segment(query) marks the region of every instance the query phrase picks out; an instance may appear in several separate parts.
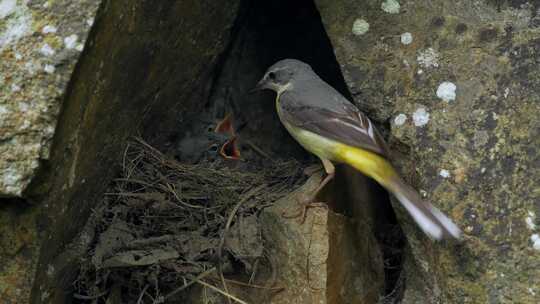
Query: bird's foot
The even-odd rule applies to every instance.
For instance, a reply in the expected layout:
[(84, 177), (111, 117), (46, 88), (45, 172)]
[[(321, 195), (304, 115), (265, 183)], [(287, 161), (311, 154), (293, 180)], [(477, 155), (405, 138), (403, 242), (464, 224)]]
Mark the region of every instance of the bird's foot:
[(287, 211), (282, 212), (282, 217), (290, 219), (293, 218), (299, 218), (299, 223), (302, 225), (305, 221), (307, 213), (307, 209), (312, 208), (321, 208), (328, 209), (327, 203), (321, 202), (315, 202), (315, 197), (304, 194), (300, 194), (296, 199), (299, 204), (293, 209), (295, 209), (292, 214)]

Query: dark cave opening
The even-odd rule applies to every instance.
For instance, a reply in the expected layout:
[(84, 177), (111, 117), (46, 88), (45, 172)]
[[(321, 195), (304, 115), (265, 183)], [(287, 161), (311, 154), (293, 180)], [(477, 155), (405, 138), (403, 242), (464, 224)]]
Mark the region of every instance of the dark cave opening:
[[(233, 39), (223, 59), (218, 75), (211, 89), (211, 95), (205, 110), (215, 118), (222, 117), (229, 113), (233, 114), (236, 128), (243, 138), (266, 151), (272, 157), (292, 157), (305, 162), (318, 162), (315, 158), (307, 153), (293, 140), (282, 126), (275, 112), (274, 93), (268, 92), (252, 95), (246, 94), (257, 82), (269, 66), (281, 59), (290, 58), (298, 59), (310, 64), (319, 76), (350, 100), (352, 100), (318, 11), (312, 0), (258, 2), (246, 0), (242, 5), (241, 13), (233, 31)], [(356, 216), (354, 205), (359, 203), (372, 205), (370, 214), (360, 213), (360, 216), (372, 217), (374, 234), (380, 246), (384, 261), (384, 297), (390, 299), (399, 299), (403, 287), (402, 276), (402, 255), (405, 242), (405, 238), (399, 226), (386, 191), (374, 181), (362, 177), (359, 182), (366, 183), (361, 187), (370, 191), (371, 201), (351, 201), (352, 190), (345, 189), (345, 196), (336, 184), (347, 184), (348, 176), (340, 166), (336, 180), (325, 189), (324, 197), (330, 197), (329, 204), (334, 211), (351, 216)]]

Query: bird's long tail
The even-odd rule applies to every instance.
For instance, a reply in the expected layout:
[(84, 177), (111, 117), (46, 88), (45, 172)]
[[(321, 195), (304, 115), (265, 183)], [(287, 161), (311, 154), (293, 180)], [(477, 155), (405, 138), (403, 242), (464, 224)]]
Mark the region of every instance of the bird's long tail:
[(461, 230), (445, 215), (435, 207), (421, 198), (418, 192), (401, 179), (391, 164), (386, 159), (379, 155), (368, 151), (346, 146), (341, 149), (338, 153), (340, 160), (365, 174), (373, 178), (395, 196), (425, 233), (433, 239), (453, 238), (460, 239), (461, 235)]

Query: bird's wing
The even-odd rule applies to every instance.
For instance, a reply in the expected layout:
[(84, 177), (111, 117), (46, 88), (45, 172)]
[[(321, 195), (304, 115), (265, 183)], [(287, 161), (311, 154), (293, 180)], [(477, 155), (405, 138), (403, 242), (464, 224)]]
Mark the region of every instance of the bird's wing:
[(295, 126), (317, 134), (351, 146), (367, 150), (381, 155), (385, 157), (389, 156), (388, 149), (385, 141), (369, 118), (346, 100), (332, 101), (327, 101), (334, 104), (330, 107), (323, 107), (317, 106), (312, 103), (298, 102), (300, 97), (293, 94), (283, 93), (279, 98), (279, 104), (283, 118), (289, 123)]

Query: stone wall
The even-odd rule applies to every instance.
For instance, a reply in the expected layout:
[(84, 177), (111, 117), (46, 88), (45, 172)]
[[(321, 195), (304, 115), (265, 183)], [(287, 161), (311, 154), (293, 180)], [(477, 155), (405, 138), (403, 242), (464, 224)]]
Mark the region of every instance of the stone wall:
[(347, 1), (316, 0), (316, 2), (355, 102), (375, 120), (390, 125), (394, 160), (406, 178), (437, 206), (451, 217), (466, 232), (463, 243), (434, 243), (425, 237), (398, 206), (398, 216), (407, 236), (409, 249), (405, 266), (407, 279), (404, 303), (538, 303), (540, 295), (538, 216), (540, 212), (538, 193), (539, 174), (537, 169), (539, 153), (540, 75), (539, 71), (540, 41), (539, 5), (523, 1), (473, 1)]

